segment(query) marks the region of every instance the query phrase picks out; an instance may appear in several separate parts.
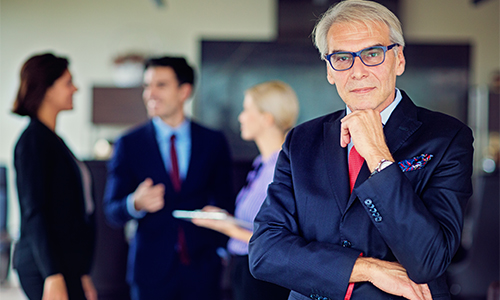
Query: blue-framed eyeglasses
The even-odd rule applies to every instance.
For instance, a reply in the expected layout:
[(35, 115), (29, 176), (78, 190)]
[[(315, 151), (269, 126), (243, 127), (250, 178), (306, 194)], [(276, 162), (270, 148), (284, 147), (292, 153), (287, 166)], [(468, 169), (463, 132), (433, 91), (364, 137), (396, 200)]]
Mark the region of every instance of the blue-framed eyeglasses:
[(358, 56), (365, 66), (377, 66), (381, 64), (385, 61), (385, 55), (387, 51), (400, 44), (395, 43), (388, 46), (374, 46), (363, 49), (357, 52), (348, 52), (346, 51), (336, 52), (326, 55), (325, 58), (330, 64), (333, 69), (337, 71), (344, 71), (350, 69), (354, 64), (355, 58)]

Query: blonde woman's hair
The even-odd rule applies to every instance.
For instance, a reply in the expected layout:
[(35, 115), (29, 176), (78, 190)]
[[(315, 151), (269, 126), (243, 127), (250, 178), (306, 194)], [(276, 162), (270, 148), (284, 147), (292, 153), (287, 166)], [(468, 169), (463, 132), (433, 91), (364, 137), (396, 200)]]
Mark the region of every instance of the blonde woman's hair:
[(287, 84), (281, 81), (268, 81), (254, 86), (246, 90), (244, 95), (250, 96), (253, 102), (261, 112), (266, 112), (271, 114), (274, 118), (276, 126), (285, 132), (292, 128), (296, 123), (299, 111), (299, 106), (297, 97), (295, 91)]
[[(328, 32), (333, 24), (342, 23), (364, 24), (369, 28), (373, 27), (373, 23), (382, 23), (387, 25), (389, 29), (391, 43), (396, 43), (400, 45), (402, 50), (405, 45), (401, 24), (399, 20), (391, 11), (381, 4), (372, 1), (358, 0), (344, 0), (332, 6), (325, 12), (317, 23), (312, 33), (314, 44), (318, 49), (323, 60), (328, 53), (328, 45), (327, 38)], [(394, 47), (395, 51), (397, 51), (398, 47)]]

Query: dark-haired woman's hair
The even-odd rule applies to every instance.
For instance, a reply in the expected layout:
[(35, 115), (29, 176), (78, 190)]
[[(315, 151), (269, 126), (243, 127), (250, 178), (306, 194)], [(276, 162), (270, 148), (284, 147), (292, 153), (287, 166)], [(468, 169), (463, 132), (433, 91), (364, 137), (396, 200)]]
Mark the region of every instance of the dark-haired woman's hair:
[(61, 77), (68, 68), (69, 63), (67, 59), (63, 57), (58, 57), (50, 53), (46, 53), (33, 56), (26, 61), (23, 66), (20, 73), (20, 86), (13, 107), (13, 112), (19, 115), (24, 116), (36, 117), (40, 106), (48, 88), (52, 86), (57, 79)]

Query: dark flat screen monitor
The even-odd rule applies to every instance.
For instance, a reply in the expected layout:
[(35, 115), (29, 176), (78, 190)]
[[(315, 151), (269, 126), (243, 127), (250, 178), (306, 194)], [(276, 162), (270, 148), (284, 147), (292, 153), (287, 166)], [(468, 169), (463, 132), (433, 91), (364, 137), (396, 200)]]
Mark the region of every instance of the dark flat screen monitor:
[[(320, 59), (319, 53), (311, 43), (283, 42), (208, 41), (202, 41), (201, 77), (194, 107), (195, 118), (210, 126), (224, 131), (229, 140), (235, 159), (249, 160), (258, 154), (255, 144), (241, 140), (237, 118), (242, 109), (242, 104), (245, 90), (253, 85), (270, 80), (281, 80), (291, 85), (296, 92), (300, 103), (299, 123), (306, 121), (333, 111), (346, 108), (338, 95), (335, 87), (329, 84), (326, 78), (326, 63)], [(446, 113), (467, 123), (470, 45), (466, 44), (410, 44), (405, 47), (406, 69), (403, 75), (397, 78), (397, 87), (405, 91), (417, 105)]]

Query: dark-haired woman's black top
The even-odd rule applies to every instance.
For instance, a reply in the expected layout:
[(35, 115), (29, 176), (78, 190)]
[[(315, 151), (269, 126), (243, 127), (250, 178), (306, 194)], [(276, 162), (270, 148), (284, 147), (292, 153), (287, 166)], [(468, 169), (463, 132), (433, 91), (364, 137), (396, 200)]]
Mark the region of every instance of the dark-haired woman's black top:
[(93, 215), (86, 206), (81, 172), (72, 153), (60, 138), (36, 118), (32, 118), (30, 123), (21, 136), (15, 148), (14, 160), (17, 177), (17, 185), (21, 214), (21, 227), (20, 238), (15, 247), (14, 260), (14, 268), (32, 268), (39, 271), (43, 279), (53, 274), (62, 273), (65, 277), (89, 274), (92, 260), (94, 245), (94, 224)]

